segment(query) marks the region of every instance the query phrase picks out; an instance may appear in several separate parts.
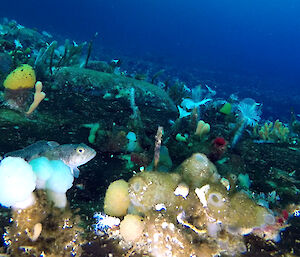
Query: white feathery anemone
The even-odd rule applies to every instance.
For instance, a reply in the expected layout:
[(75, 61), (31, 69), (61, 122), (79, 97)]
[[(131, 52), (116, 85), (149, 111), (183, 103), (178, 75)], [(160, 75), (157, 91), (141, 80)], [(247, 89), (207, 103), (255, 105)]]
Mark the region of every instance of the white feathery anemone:
[(232, 141), (232, 142), (231, 146), (234, 147), (242, 135), (244, 130), (248, 125), (251, 126), (255, 126), (260, 119), (261, 109), (260, 111), (259, 104), (258, 104), (251, 98), (246, 98), (241, 101), (237, 107), (238, 113), (238, 117), (240, 121), (239, 127), (236, 132)]
[(249, 98), (244, 98), (239, 104), (237, 108), (238, 108), (238, 116), (242, 121), (246, 123), (246, 125), (255, 126), (258, 121), (260, 120), (260, 116), (261, 112), (259, 108), (258, 110), (258, 105), (253, 99)]

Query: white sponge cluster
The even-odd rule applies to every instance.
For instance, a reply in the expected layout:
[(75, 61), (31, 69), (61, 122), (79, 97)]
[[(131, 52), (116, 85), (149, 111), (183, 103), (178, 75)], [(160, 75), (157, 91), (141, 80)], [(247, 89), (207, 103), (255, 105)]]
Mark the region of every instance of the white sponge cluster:
[(28, 207), (34, 203), (34, 196), (32, 192), (37, 188), (46, 190), (48, 198), (53, 201), (55, 206), (63, 209), (67, 205), (66, 191), (71, 188), (74, 180), (70, 167), (60, 160), (49, 160), (45, 157), (42, 157), (35, 159), (28, 163), (23, 159), (18, 157), (7, 157), (1, 161), (0, 166), (0, 204), (6, 207), (21, 208), (23, 209)]
[(48, 198), (53, 201), (56, 207), (63, 208), (67, 205), (66, 191), (72, 187), (74, 179), (70, 167), (66, 165), (63, 161), (59, 160), (49, 160), (45, 157), (41, 157), (31, 161), (30, 164), (32, 166), (33, 170), (37, 177), (37, 188), (46, 190)]
[(32, 193), (35, 189), (36, 185), (36, 176), (33, 171), (31, 166), (24, 159), (17, 157), (8, 157), (1, 161), (0, 166), (0, 204), (6, 207), (25, 208), (29, 206), (34, 203), (34, 197)]

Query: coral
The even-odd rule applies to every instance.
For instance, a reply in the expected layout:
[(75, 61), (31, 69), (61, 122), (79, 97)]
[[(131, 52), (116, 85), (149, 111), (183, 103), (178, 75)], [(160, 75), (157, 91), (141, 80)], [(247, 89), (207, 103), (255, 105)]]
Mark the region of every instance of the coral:
[(258, 134), (260, 138), (266, 141), (283, 142), (288, 142), (289, 130), (289, 128), (283, 124), (283, 123), (278, 120), (276, 120), (275, 123), (271, 122), (266, 122), (263, 126), (262, 125), (258, 131), (257, 132), (257, 127), (254, 133), (256, 135)]
[(261, 139), (266, 140), (264, 141), (270, 140), (270, 136), (273, 125), (273, 123), (271, 122), (265, 122), (263, 126), (262, 125), (258, 131), (258, 123), (254, 128), (254, 134), (255, 136), (259, 136)]

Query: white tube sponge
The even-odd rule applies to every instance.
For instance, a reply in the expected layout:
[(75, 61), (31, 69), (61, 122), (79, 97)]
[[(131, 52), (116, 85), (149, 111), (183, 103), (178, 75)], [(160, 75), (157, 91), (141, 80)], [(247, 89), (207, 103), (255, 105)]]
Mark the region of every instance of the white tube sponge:
[(37, 178), (36, 183), (36, 188), (39, 189), (45, 189), (45, 184), (46, 182), (50, 177), (52, 173), (52, 171), (51, 162), (45, 157), (39, 157), (29, 162)]
[(50, 178), (46, 181), (45, 188), (49, 190), (51, 190), (58, 193), (66, 193), (67, 190), (72, 187), (74, 179), (69, 166), (66, 165), (63, 161), (59, 160), (52, 160), (51, 162), (50, 160), (52, 170)]
[(56, 207), (63, 208), (67, 205), (66, 191), (71, 188), (74, 180), (70, 167), (66, 165), (63, 161), (59, 160), (49, 160), (45, 157), (40, 157), (29, 162), (33, 170), (37, 177), (36, 185), (38, 189), (46, 189), (48, 198), (53, 201)]
[[(26, 208), (35, 202), (32, 197), (32, 193), (36, 186), (36, 177), (33, 171), (31, 166), (23, 159), (18, 157), (8, 157), (1, 161), (0, 166), (0, 204), (6, 207)], [(27, 204), (21, 204), (25, 202)]]
[(55, 206), (60, 208), (64, 208), (65, 207), (67, 203), (66, 192), (69, 188), (71, 188), (73, 184), (74, 178), (69, 167), (62, 161), (60, 160), (52, 160), (51, 162), (50, 160), (52, 170), (50, 178), (46, 181), (45, 186), (46, 191), (47, 189), (47, 195), (49, 199), (53, 201)]

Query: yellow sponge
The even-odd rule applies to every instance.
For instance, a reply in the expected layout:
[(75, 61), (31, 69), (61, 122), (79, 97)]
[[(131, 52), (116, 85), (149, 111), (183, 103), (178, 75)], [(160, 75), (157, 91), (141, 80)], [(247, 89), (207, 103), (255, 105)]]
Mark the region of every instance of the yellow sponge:
[(128, 184), (126, 181), (122, 180), (117, 180), (110, 184), (106, 192), (105, 198), (104, 201), (104, 212), (109, 215), (118, 217), (126, 215), (128, 207), (130, 202), (128, 190)]
[(35, 73), (33, 69), (30, 65), (26, 64), (23, 64), (10, 73), (6, 78), (3, 84), (5, 88), (13, 90), (32, 88), (33, 88), (36, 82), (36, 77)]
[(140, 238), (142, 236), (145, 225), (144, 224), (141, 217), (137, 215), (127, 214), (121, 222), (120, 225), (120, 233), (126, 242), (133, 242)]

